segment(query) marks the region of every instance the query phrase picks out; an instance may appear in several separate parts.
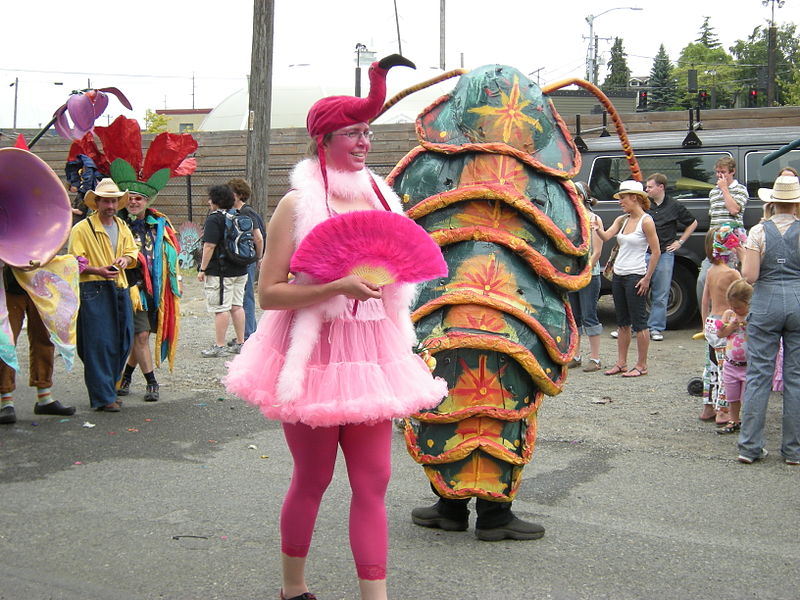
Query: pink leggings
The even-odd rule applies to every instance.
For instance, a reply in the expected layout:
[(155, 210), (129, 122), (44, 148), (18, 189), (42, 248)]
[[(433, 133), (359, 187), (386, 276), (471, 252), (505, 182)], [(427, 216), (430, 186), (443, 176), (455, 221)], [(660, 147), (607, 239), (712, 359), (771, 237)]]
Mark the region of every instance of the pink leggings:
[(385, 579), (388, 548), (388, 527), (384, 500), (391, 472), (391, 449), (392, 427), (391, 421), (384, 421), (373, 425), (359, 424), (312, 428), (303, 424), (283, 424), (285, 437), (294, 460), (292, 480), (282, 507), (280, 524), (283, 554), (294, 557), (305, 557), (308, 552), (321, 499), (332, 478), (339, 444), (344, 454), (352, 495), (350, 510), (350, 543), (359, 579), (372, 580)]

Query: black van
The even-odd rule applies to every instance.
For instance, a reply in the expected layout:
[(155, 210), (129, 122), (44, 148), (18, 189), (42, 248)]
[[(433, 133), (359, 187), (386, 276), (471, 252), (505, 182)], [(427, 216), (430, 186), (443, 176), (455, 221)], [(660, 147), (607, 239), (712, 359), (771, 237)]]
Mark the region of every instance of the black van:
[[(723, 156), (732, 156), (737, 163), (736, 179), (747, 186), (750, 197), (744, 216), (746, 229), (758, 223), (762, 216), (762, 204), (757, 195), (758, 187), (771, 187), (779, 171), (788, 165), (800, 171), (800, 150), (793, 150), (766, 165), (760, 165), (765, 156), (800, 137), (800, 125), (746, 129), (695, 131), (694, 135), (683, 132), (667, 132), (632, 134), (629, 138), (644, 179), (654, 173), (662, 173), (668, 177), (667, 195), (685, 204), (698, 221), (698, 226), (688, 242), (677, 251), (667, 312), (667, 327), (672, 329), (686, 326), (697, 312), (696, 282), (700, 264), (704, 257), (704, 237), (709, 228), (708, 193), (716, 185), (715, 162)], [(621, 181), (632, 178), (629, 166), (618, 137), (582, 138), (582, 170), (575, 179), (588, 182), (594, 195), (599, 201), (594, 208), (607, 228), (621, 212), (617, 201), (613, 199)], [(614, 243), (610, 241), (604, 245), (601, 261), (603, 265)], [(604, 279), (601, 293), (610, 293), (610, 283)]]

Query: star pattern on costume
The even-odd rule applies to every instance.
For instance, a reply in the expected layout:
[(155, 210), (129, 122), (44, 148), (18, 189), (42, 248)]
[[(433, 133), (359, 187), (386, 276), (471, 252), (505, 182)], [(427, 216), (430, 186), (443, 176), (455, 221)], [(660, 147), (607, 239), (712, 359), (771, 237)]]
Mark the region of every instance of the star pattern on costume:
[(502, 141), (508, 143), (512, 140), (512, 136), (520, 137), (520, 130), (525, 129), (525, 124), (529, 125), (538, 132), (543, 132), (543, 128), (538, 119), (532, 117), (522, 112), (532, 102), (522, 98), (519, 82), (519, 77), (515, 75), (509, 93), (499, 89), (500, 97), (500, 106), (487, 105), (470, 109), (469, 112), (476, 113), (491, 122), (492, 129), (498, 132)]
[(525, 195), (529, 180), (522, 163), (511, 156), (491, 154), (479, 154), (466, 164), (461, 176), (459, 184), (460, 187), (493, 185), (510, 186), (518, 193)]

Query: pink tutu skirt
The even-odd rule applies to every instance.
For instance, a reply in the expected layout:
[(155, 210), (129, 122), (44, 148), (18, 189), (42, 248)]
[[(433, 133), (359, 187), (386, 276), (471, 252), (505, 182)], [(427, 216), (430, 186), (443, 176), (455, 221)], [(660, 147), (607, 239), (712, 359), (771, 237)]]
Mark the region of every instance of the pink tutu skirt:
[(351, 315), (352, 302), (343, 315), (323, 324), (321, 334), (307, 364), (304, 393), (299, 399), (283, 403), (276, 396), (276, 382), (284, 363), (284, 356), (288, 347), (293, 311), (265, 311), (258, 327), (243, 346), (241, 352), (228, 366), (228, 374), (224, 381), (227, 391), (259, 407), (262, 413), (268, 418), (291, 423), (301, 422), (313, 427), (372, 422), (407, 416), (422, 409), (434, 407), (447, 395), (447, 383), (439, 378), (433, 378), (425, 362), (409, 348), (397, 326), (385, 315), (381, 300), (370, 300), (358, 304), (357, 318)]

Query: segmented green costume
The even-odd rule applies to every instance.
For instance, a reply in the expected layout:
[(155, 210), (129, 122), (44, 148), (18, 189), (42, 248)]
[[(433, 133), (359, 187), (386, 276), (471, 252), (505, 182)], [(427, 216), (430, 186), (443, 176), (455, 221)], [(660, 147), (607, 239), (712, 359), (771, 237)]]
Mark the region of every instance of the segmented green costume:
[(419, 143), (387, 178), (403, 201), (405, 210), (439, 242), (449, 267), (449, 277), (424, 284), (412, 314), (420, 341), (438, 359), (434, 374), (447, 380), (450, 393), (437, 408), (416, 414), (405, 426), (408, 452), (423, 468), (439, 494), (448, 498), (480, 497), (495, 501), (512, 501), (520, 485), (522, 468), (531, 459), (536, 438), (537, 414), (543, 395), (558, 395), (566, 377), (566, 364), (574, 354), (578, 334), (565, 292), (583, 288), (589, 281), (588, 254), (590, 234), (588, 215), (569, 179), (580, 170), (580, 156), (561, 118), (537, 86), (512, 67), (492, 65), (464, 74), (453, 91), (433, 103), (418, 118), (416, 127)]

